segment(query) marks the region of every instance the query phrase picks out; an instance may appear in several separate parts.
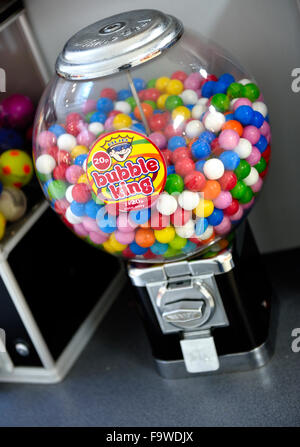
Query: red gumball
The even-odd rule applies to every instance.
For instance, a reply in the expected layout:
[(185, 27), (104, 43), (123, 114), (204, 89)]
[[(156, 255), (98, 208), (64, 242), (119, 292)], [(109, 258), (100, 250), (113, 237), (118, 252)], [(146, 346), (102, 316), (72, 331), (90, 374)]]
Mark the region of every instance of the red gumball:
[(219, 145), (219, 141), (217, 137), (216, 139), (213, 140), (211, 144), (211, 149), (214, 156), (219, 157), (224, 151), (224, 149)]
[(178, 161), (175, 165), (175, 170), (177, 174), (182, 176), (183, 177), (192, 172), (195, 170), (195, 164), (192, 159), (188, 158), (186, 158)]
[(230, 216), (234, 215), (239, 209), (239, 204), (238, 200), (234, 199), (233, 199), (231, 204), (226, 208), (223, 211), (225, 215)]
[(218, 180), (221, 186), (222, 190), (227, 191), (228, 191), (234, 188), (237, 183), (237, 178), (234, 172), (230, 171), (226, 171), (222, 177)]
[(58, 160), (58, 153), (59, 151), (57, 146), (52, 146), (47, 149), (47, 154), (52, 156), (57, 162)]
[(268, 166), (264, 171), (259, 174), (260, 177), (263, 178), (267, 175), (269, 168)]
[(125, 248), (122, 253), (123, 256), (130, 259), (130, 258), (134, 258), (135, 257), (134, 253), (130, 250), (129, 246)]
[(264, 152), (262, 154), (263, 157), (267, 163), (268, 163), (271, 157), (271, 149), (270, 145), (268, 145)]
[(143, 100), (148, 100), (156, 102), (158, 98), (161, 94), (161, 93), (158, 89), (154, 88), (150, 88), (143, 91)]
[(161, 152), (164, 158), (167, 165), (170, 165), (172, 162), (172, 155), (173, 157), (172, 151), (171, 151), (168, 149), (165, 149), (161, 150)]
[(209, 74), (206, 79), (206, 81), (216, 81), (214, 82), (218, 81), (218, 79), (215, 75), (211, 74)]
[(75, 185), (72, 190), (72, 196), (75, 201), (81, 203), (85, 203), (89, 201), (91, 197), (91, 194), (90, 189), (88, 185), (84, 183), (79, 183)]
[(199, 192), (203, 190), (206, 184), (206, 180), (204, 175), (201, 172), (195, 171), (187, 174), (184, 179), (185, 186), (186, 186), (188, 190), (195, 192)]
[(67, 115), (66, 119), (66, 123), (79, 121), (83, 119), (81, 115), (79, 113), (73, 112), (75, 113), (71, 113)]
[(58, 164), (63, 163), (70, 165), (72, 161), (71, 162), (71, 158), (70, 153), (64, 150), (58, 150), (57, 155), (57, 160)]
[(66, 211), (70, 204), (69, 203), (65, 198), (57, 200), (56, 200), (54, 205), (55, 211), (59, 214), (60, 214), (64, 215)]
[(141, 90), (138, 92), (138, 96), (141, 101), (144, 101), (146, 99), (145, 96), (145, 90)]
[(150, 129), (155, 132), (155, 131), (159, 131), (164, 129), (167, 124), (167, 123), (169, 120), (169, 115), (166, 111), (165, 113), (160, 113), (154, 114), (150, 117), (148, 121), (149, 123)]
[(171, 156), (173, 164), (177, 163), (180, 160), (187, 158), (191, 158), (191, 154), (190, 150), (186, 147), (179, 147), (172, 152), (170, 153), (172, 154)]
[(184, 130), (184, 126), (182, 125), (180, 125), (176, 127), (175, 128), (173, 124), (168, 124), (164, 130), (164, 133), (168, 140), (174, 136), (182, 136)]
[(65, 163), (61, 163), (55, 167), (53, 171), (53, 177), (57, 180), (65, 180), (65, 174), (66, 170), (69, 166), (69, 165)]
[(156, 258), (156, 256), (149, 248), (147, 252), (143, 254), (143, 257), (146, 259), (151, 259)]
[(109, 112), (108, 117), (108, 118), (113, 117), (119, 114), (120, 113), (122, 113), (118, 110), (113, 110)]
[(80, 123), (82, 123), (82, 121), (80, 120), (71, 120), (67, 122), (65, 128), (67, 133), (68, 133), (76, 137), (80, 132)]
[(105, 88), (101, 90), (100, 97), (103, 97), (111, 99), (113, 101), (115, 101), (117, 98), (117, 93), (114, 89), (110, 88)]
[(188, 75), (184, 72), (179, 70), (175, 72), (174, 72), (171, 77), (171, 79), (175, 79), (179, 80), (183, 83), (187, 77)]

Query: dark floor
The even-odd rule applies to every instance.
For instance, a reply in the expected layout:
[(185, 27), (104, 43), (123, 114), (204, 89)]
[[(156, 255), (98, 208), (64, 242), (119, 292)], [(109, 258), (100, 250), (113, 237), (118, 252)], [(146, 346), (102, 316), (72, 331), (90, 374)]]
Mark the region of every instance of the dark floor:
[(154, 370), (149, 346), (136, 312), (124, 297), (116, 302), (93, 338), (65, 380), (58, 385), (26, 385), (0, 384), (0, 426), (193, 426), (300, 426), (300, 353), (293, 353), (291, 349), (293, 328), (300, 327), (300, 276), (299, 249), (266, 257), (269, 270), (280, 301), (280, 310), (275, 353), (271, 361), (263, 368), (248, 372), (170, 381), (162, 379)]

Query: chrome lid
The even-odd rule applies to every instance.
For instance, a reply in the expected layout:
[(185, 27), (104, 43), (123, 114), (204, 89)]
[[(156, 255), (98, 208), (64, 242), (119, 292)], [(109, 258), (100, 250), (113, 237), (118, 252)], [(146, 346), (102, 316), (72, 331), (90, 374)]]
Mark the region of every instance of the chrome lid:
[(97, 22), (81, 30), (68, 40), (56, 62), (56, 71), (58, 75), (69, 80), (86, 80), (106, 76), (139, 65), (156, 57), (176, 43), (183, 33), (183, 24), (173, 16), (167, 15), (159, 11), (146, 9), (148, 10), (136, 10), (115, 15)]

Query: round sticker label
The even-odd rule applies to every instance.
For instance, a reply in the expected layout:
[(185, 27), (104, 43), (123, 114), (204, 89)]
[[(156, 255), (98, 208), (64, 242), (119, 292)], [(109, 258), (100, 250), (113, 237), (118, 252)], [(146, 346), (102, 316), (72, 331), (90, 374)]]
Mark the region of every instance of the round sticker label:
[(166, 166), (163, 155), (157, 147), (146, 137), (142, 134), (129, 130), (113, 132), (100, 136), (93, 145), (89, 153), (87, 161), (87, 174), (88, 180), (94, 192), (98, 198), (108, 204), (114, 204), (122, 211), (136, 210), (149, 207), (153, 205), (162, 191), (165, 185), (167, 174)]

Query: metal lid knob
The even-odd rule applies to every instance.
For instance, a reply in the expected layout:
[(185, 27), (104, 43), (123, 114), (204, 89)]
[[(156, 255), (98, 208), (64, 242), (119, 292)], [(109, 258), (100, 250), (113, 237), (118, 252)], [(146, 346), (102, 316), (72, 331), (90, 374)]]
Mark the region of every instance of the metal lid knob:
[(56, 71), (58, 75), (69, 80), (87, 80), (106, 76), (138, 65), (148, 61), (158, 56), (164, 51), (172, 46), (179, 40), (183, 33), (183, 24), (174, 17), (155, 10), (135, 10), (109, 17), (99, 21), (83, 29), (70, 38), (56, 61)]

